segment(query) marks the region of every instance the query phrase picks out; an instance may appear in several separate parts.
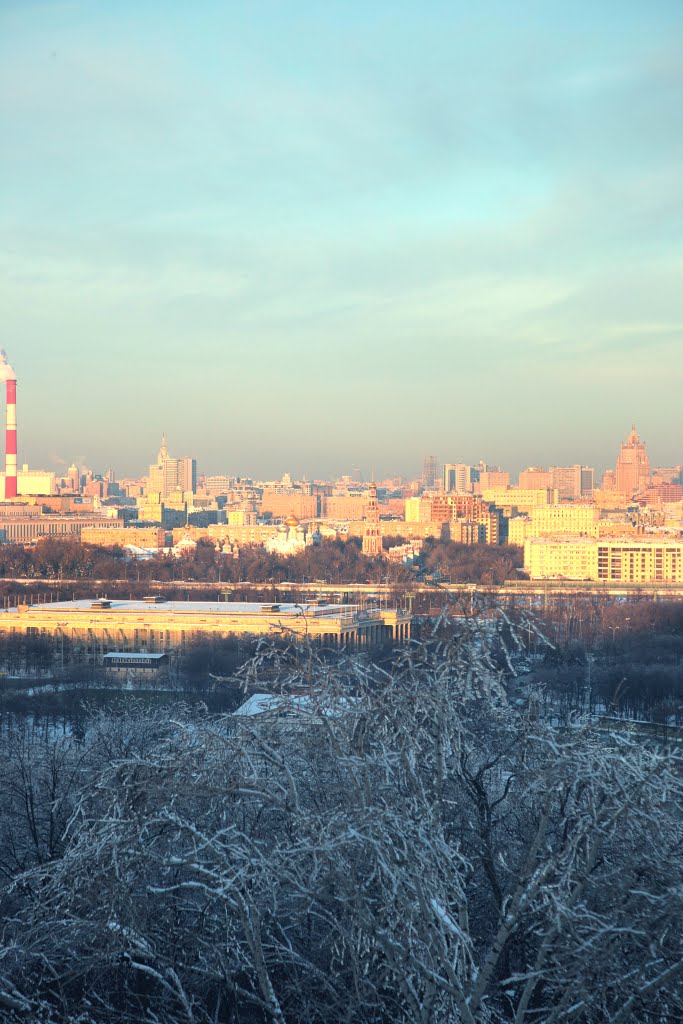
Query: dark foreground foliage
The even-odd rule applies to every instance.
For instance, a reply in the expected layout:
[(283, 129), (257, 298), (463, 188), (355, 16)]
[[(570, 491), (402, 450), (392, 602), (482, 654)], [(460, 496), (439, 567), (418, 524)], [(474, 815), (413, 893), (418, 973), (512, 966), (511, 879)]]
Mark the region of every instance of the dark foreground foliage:
[(509, 706), (490, 647), (494, 627), (470, 623), (455, 639), (417, 645), (387, 673), (361, 658), (320, 661), (311, 648), (261, 649), (243, 672), (249, 684), (278, 672), (284, 691), (310, 692), (312, 704), (255, 720), (211, 716), (180, 708), (160, 712), (140, 709), (96, 717), (82, 738), (32, 742), (24, 733), (9, 737), (2, 752), (0, 804), (0, 1020), (15, 1022), (194, 1024), (285, 1022), (385, 1024), (516, 1021), (520, 1024), (670, 1022), (683, 1012), (681, 761), (678, 753), (594, 732), (580, 723), (558, 732), (543, 720), (537, 705)]

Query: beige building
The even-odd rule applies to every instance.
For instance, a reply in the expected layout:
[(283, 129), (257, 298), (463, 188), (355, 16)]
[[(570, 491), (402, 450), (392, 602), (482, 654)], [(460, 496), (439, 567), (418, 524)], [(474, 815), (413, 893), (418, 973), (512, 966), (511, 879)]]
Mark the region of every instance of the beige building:
[(662, 582), (679, 583), (683, 582), (683, 541), (678, 539), (652, 538), (623, 538), (597, 542), (597, 579), (638, 583)]
[(596, 489), (593, 494), (593, 501), (600, 509), (626, 509), (633, 506), (633, 500), (625, 495), (620, 494), (613, 489), (605, 488), (604, 486), (600, 489)]
[(333, 520), (352, 521), (361, 519), (365, 513), (368, 500), (367, 495), (346, 495), (340, 496), (332, 495), (322, 497), (322, 513), (324, 517)]
[(552, 475), (550, 471), (546, 470), (542, 467), (529, 467), (527, 470), (520, 472), (518, 480), (518, 488), (521, 490), (530, 490), (548, 488), (552, 487)]
[(0, 542), (13, 543), (23, 545), (30, 544), (44, 537), (80, 539), (83, 528), (95, 526), (118, 532), (123, 525), (122, 521), (90, 515), (39, 515), (32, 514), (24, 516), (1, 517), (0, 522)]
[(510, 475), (508, 471), (494, 470), (482, 470), (479, 474), (479, 479), (474, 489), (478, 493), (482, 493), (486, 490), (493, 489), (504, 490), (509, 486), (510, 480)]
[[(243, 525), (217, 524), (202, 529), (190, 530), (190, 534), (196, 539), (200, 536), (207, 536), (215, 542), (236, 544), (240, 547), (247, 545), (263, 545), (269, 540), (278, 536), (278, 527), (274, 525), (265, 525), (247, 524)], [(175, 536), (177, 531), (173, 531)]]
[[(30, 470), (27, 464), (17, 471), (17, 492), (19, 496), (35, 496), (42, 495), (49, 496), (57, 493), (56, 477), (54, 472), (43, 470)], [(0, 494), (5, 494), (5, 474), (0, 472)]]
[(557, 489), (547, 487), (523, 490), (519, 488), (511, 488), (490, 488), (482, 491), (482, 497), (484, 501), (493, 504), (500, 508), (511, 508), (515, 507), (522, 511), (540, 506), (558, 503)]
[(81, 532), (81, 542), (105, 547), (126, 546), (131, 546), (148, 549), (155, 549), (159, 550), (165, 547), (167, 534), (165, 529), (161, 527), (127, 527), (117, 530), (96, 526), (98, 527), (84, 527)]
[(300, 521), (315, 518), (320, 515), (320, 496), (316, 494), (307, 494), (302, 491), (282, 491), (271, 489), (264, 489), (261, 502), (261, 514), (270, 513), (274, 518), (285, 519), (291, 515), (295, 515)]
[(683, 540), (658, 537), (623, 538), (608, 540), (575, 537), (555, 538), (529, 538), (525, 543), (525, 569), (532, 579), (555, 578), (631, 583), (683, 583)]
[(527, 516), (517, 516), (509, 519), (508, 524), (508, 544), (512, 545), (523, 546), (527, 536), (527, 531), (531, 524), (531, 519)]
[(234, 478), (226, 475), (206, 475), (204, 482), (204, 492), (210, 495), (227, 495), (234, 486)]
[(412, 497), (405, 500), (405, 521), (413, 523), (427, 522), (431, 522), (432, 500), (428, 497)]
[(82, 600), (0, 609), (0, 633), (7, 635), (49, 636), (62, 641), (67, 652), (100, 662), (110, 652), (128, 652), (151, 653), (182, 649), (189, 643), (203, 637), (226, 637), (231, 635), (308, 637), (322, 644), (338, 647), (356, 647), (392, 639), (401, 643), (411, 637), (411, 614), (398, 608), (364, 608), (358, 605), (341, 605), (315, 602), (307, 605), (230, 602), (180, 602), (151, 598), (143, 601), (106, 600)]
[(146, 499), (137, 500), (138, 518), (141, 522), (159, 524), (166, 529), (172, 529), (187, 523), (187, 510), (185, 506), (178, 508), (171, 507), (162, 502)]
[(227, 524), (230, 526), (243, 526), (256, 525), (257, 519), (257, 513), (248, 509), (242, 508), (229, 510), (227, 516)]
[(577, 537), (551, 538), (528, 538), (524, 545), (524, 567), (531, 579), (558, 578), (581, 580), (597, 580), (597, 545), (594, 539)]
[(605, 519), (600, 519), (597, 524), (598, 531), (597, 535), (599, 539), (619, 538), (628, 537), (642, 537), (644, 534), (644, 527), (628, 521)]
[(596, 506), (588, 504), (584, 505), (570, 504), (556, 504), (532, 508), (530, 512), (530, 520), (526, 533), (526, 537), (542, 536), (550, 536), (560, 534), (569, 534), (594, 537), (598, 536), (598, 522), (600, 513)]

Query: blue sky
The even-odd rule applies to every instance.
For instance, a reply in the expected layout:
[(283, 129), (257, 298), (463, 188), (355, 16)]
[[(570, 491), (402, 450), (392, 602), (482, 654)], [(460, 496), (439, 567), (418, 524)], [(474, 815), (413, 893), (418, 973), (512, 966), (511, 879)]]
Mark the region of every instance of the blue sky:
[(240, 3), (139, 0), (4, 0), (0, 7), (0, 302), (3, 343), (19, 375), (20, 460), (43, 466), (80, 456), (97, 468), (139, 473), (152, 457), (165, 428), (172, 453), (195, 455), (206, 472), (332, 474), (359, 463), (366, 470), (416, 472), (426, 451), (445, 461), (488, 461), (510, 466), (574, 462), (611, 464), (633, 417), (657, 465), (683, 460), (683, 4), (671, 2), (365, 3)]

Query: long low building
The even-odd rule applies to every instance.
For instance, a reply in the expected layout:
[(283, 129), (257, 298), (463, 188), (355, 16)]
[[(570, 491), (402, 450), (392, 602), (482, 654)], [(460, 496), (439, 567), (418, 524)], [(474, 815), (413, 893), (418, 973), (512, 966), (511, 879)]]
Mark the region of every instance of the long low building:
[(98, 525), (94, 526), (83, 527), (81, 531), (81, 542), (106, 547), (121, 547), (134, 546), (140, 548), (161, 550), (167, 545), (167, 531), (162, 527), (151, 526), (145, 527), (126, 526), (124, 529), (112, 530), (107, 526)]
[(84, 529), (95, 527), (101, 530), (105, 529), (122, 534), (123, 521), (116, 519), (112, 519), (99, 515), (53, 515), (31, 512), (26, 515), (0, 518), (0, 543), (9, 543), (28, 545), (43, 537), (79, 540)]
[(140, 601), (105, 599), (68, 601), (0, 609), (0, 635), (17, 634), (29, 637), (49, 636), (63, 641), (86, 657), (99, 659), (111, 652), (161, 652), (183, 647), (202, 636), (225, 637), (232, 635), (309, 637), (324, 644), (339, 647), (357, 647), (392, 639), (399, 642), (409, 640), (411, 633), (411, 614), (399, 608), (367, 608), (353, 604), (333, 604), (319, 601), (304, 605), (288, 603), (272, 604), (237, 602), (190, 602), (168, 601), (155, 597)]
[(531, 579), (558, 578), (639, 584), (662, 583), (683, 583), (683, 540), (677, 537), (660, 536), (598, 540), (592, 538), (563, 536), (559, 537), (541, 537), (526, 539), (524, 547), (524, 566)]

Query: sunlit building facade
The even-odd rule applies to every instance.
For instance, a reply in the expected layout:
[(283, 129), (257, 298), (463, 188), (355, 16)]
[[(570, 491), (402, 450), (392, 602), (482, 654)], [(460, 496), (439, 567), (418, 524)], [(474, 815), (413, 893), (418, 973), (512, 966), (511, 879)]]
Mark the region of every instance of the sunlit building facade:
[(622, 444), (616, 467), (615, 480), (616, 491), (625, 496), (631, 496), (647, 488), (650, 483), (650, 466), (645, 444), (641, 440), (636, 432), (635, 425), (632, 425), (632, 430), (626, 441)]

